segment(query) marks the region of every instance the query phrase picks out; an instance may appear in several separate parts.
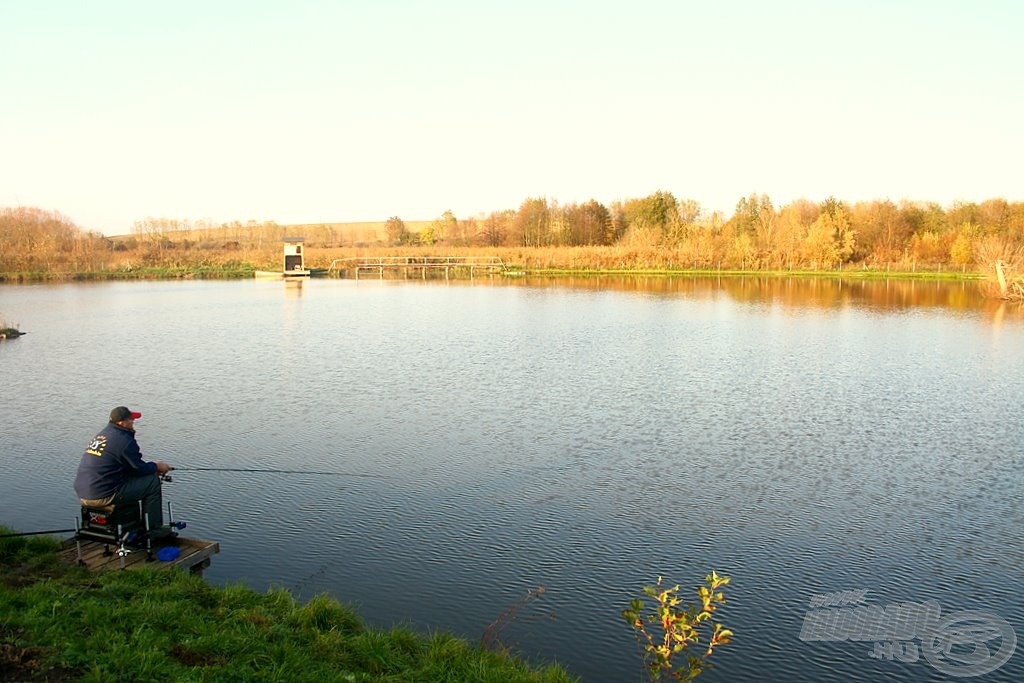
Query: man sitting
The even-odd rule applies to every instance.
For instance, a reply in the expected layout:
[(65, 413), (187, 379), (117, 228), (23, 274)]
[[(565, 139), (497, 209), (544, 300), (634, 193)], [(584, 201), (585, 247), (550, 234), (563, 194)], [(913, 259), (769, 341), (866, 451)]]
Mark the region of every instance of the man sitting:
[(75, 490), (83, 505), (93, 507), (136, 505), (142, 500), (143, 511), (148, 515), (149, 529), (153, 530), (152, 538), (169, 532), (163, 528), (161, 476), (173, 469), (163, 461), (149, 462), (143, 460), (140, 448), (135, 437), (134, 421), (142, 416), (140, 412), (134, 412), (123, 406), (118, 406), (111, 411), (108, 424), (97, 434), (82, 455), (74, 484)]

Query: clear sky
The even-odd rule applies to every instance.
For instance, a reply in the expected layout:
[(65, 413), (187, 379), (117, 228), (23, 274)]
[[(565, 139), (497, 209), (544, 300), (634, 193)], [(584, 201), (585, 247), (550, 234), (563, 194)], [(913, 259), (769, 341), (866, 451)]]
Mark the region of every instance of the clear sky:
[(981, 201), (993, 197), (1024, 201), (1024, 3), (1016, 0), (700, 0), (474, 0), (200, 1), (0, 0), (0, 206), (31, 206), (61, 213), (81, 227), (118, 235), (142, 217), (290, 223), (434, 219), (449, 208), (459, 219), (517, 206), (527, 197), (547, 197), (562, 203), (640, 198), (660, 189), (730, 214), (740, 196), (766, 192), (778, 206), (797, 198), (859, 200)]

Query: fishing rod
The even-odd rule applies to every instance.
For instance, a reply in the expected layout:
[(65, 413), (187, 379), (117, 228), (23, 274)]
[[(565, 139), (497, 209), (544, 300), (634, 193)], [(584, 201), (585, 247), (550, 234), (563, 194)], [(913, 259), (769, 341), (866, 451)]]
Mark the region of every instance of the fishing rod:
[(300, 474), (326, 476), (341, 476), (375, 478), (387, 478), (381, 475), (353, 473), (346, 472), (326, 471), (293, 470), (279, 469), (253, 468), (226, 468), (204, 467), (171, 467), (171, 471), (225, 472), (256, 473), (279, 474)]
[(0, 534), (0, 538), (9, 538), (25, 536), (40, 535), (45, 535), (61, 533), (68, 533), (78, 531), (73, 528), (71, 529), (64, 529), (44, 531), (21, 532)]

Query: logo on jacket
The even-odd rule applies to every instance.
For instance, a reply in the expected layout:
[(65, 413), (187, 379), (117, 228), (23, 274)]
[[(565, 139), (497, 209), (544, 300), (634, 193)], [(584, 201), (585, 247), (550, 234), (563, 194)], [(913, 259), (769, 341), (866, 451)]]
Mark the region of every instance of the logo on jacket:
[(107, 443), (107, 437), (104, 435), (98, 435), (90, 444), (85, 453), (96, 456), (102, 456)]

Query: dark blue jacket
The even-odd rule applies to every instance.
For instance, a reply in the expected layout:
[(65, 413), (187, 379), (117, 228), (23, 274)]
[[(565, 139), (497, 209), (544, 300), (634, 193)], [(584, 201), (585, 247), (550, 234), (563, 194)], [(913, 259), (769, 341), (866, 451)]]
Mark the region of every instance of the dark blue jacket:
[(127, 477), (156, 474), (156, 463), (143, 461), (140, 449), (133, 432), (112, 422), (107, 424), (93, 440), (82, 455), (74, 485), (75, 490), (79, 498), (89, 500), (101, 499), (114, 495), (121, 487)]

